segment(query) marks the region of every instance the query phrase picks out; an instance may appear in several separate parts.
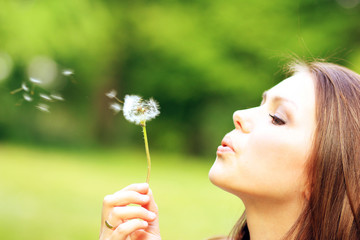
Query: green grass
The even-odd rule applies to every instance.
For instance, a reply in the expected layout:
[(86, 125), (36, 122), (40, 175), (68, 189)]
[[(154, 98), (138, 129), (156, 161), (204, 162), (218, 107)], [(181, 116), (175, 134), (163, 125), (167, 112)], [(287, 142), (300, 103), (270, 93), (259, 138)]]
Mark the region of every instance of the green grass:
[[(70, 150), (20, 146), (1, 143), (0, 150), (0, 239), (73, 240), (98, 239), (102, 200), (105, 195), (112, 193), (134, 182), (144, 182), (146, 177), (146, 159), (143, 149), (125, 150), (106, 150), (102, 149), (82, 150)], [(207, 175), (214, 159), (204, 160), (185, 156), (157, 153), (152, 153), (152, 172), (150, 184), (160, 210), (160, 224), (163, 240), (200, 240), (211, 236), (228, 233), (237, 219), (241, 214), (243, 208), (240, 200), (212, 185), (208, 179)]]

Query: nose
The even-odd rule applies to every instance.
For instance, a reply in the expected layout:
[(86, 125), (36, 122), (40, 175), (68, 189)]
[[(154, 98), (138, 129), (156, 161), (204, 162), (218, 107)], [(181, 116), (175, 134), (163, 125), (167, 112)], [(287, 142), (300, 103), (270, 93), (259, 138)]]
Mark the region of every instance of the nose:
[(239, 110), (234, 112), (233, 116), (233, 120), (235, 127), (235, 129), (240, 130), (244, 133), (250, 133), (253, 127), (253, 117), (251, 113), (253, 109), (248, 109), (244, 110)]

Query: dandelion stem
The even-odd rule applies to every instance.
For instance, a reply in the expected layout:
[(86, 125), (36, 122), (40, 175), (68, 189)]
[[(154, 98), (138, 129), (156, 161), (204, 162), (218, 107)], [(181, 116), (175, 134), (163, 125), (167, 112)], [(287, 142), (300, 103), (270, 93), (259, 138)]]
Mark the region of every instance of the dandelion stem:
[(147, 174), (146, 183), (149, 183), (151, 168), (151, 162), (149, 149), (147, 136), (146, 127), (146, 123), (144, 120), (141, 124), (143, 131), (145, 146), (146, 153), (147, 159)]

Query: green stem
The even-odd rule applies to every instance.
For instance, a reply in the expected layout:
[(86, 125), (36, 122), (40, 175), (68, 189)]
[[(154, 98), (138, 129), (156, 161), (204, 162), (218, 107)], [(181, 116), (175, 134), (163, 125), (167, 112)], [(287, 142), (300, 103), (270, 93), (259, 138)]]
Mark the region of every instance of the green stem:
[(145, 145), (145, 149), (147, 158), (147, 174), (146, 183), (149, 183), (151, 168), (151, 162), (149, 149), (147, 135), (146, 129), (146, 125), (145, 121), (142, 123), (141, 124), (143, 131)]

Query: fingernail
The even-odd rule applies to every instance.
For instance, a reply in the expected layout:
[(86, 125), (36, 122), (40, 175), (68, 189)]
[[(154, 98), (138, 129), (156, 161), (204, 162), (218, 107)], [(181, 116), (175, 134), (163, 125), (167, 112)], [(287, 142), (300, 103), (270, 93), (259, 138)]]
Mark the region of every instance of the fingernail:
[(148, 214), (149, 218), (154, 219), (156, 218), (156, 214), (152, 212), (148, 212)]
[(149, 196), (147, 195), (141, 195), (140, 199), (141, 197), (141, 201), (145, 202), (149, 201)]
[(148, 226), (148, 222), (144, 221), (142, 221), (143, 226), (146, 227)]

